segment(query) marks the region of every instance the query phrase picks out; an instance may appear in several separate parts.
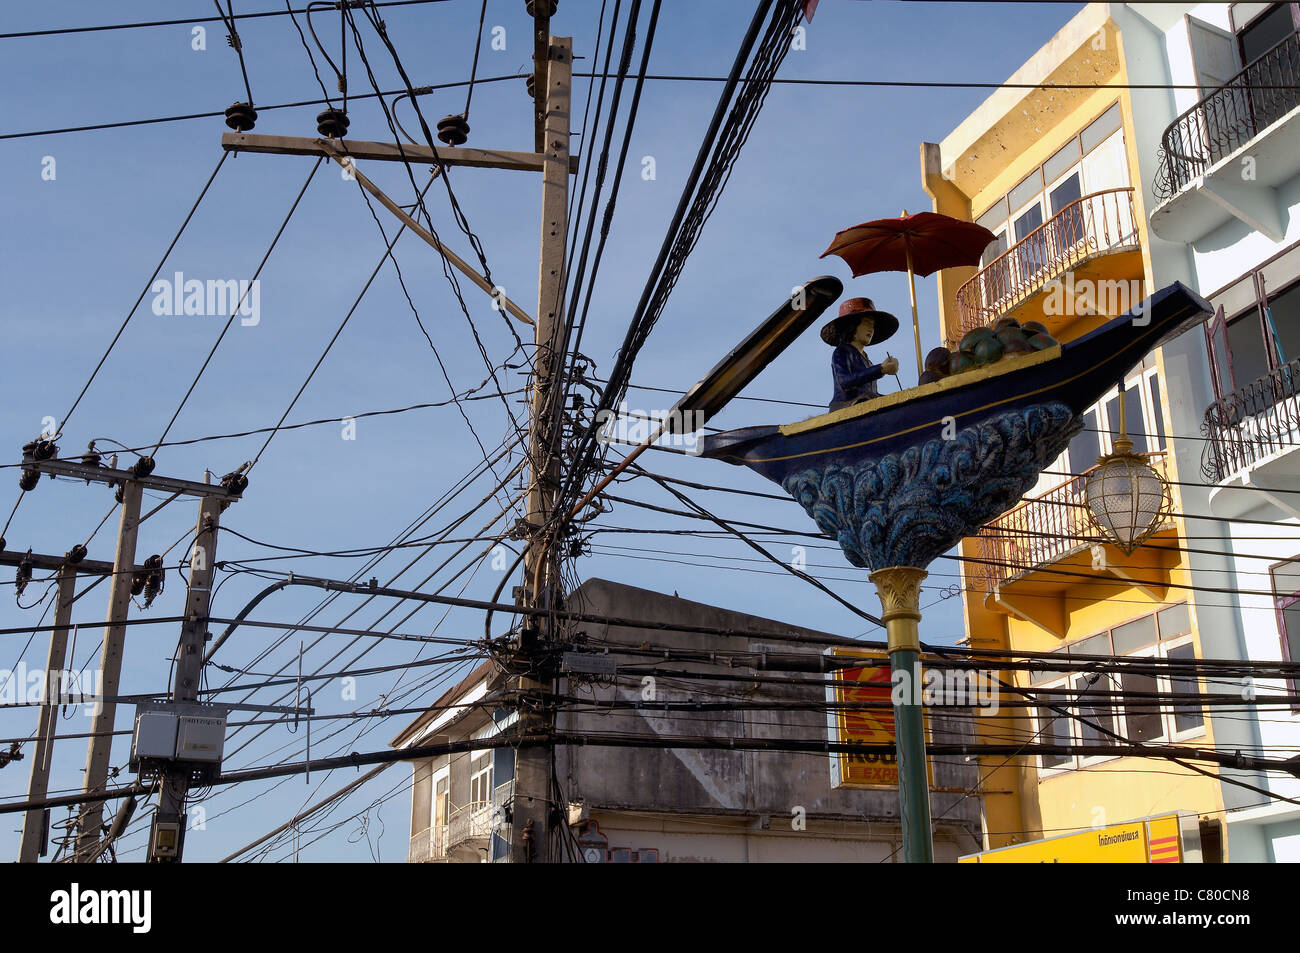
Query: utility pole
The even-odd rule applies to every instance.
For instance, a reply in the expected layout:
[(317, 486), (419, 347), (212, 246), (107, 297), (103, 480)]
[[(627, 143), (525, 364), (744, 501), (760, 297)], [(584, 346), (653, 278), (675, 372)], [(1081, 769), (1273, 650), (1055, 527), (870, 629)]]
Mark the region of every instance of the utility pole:
[[(563, 355), (558, 352), (563, 324), (567, 231), (572, 39), (549, 37), (545, 86), (536, 89), (542, 121), (543, 182), (534, 381), (529, 446), (531, 465), (526, 517), (531, 536), (524, 563), (525, 576), (521, 602), (529, 608), (557, 609), (559, 579), (554, 531), (549, 523), (556, 514), (556, 502), (561, 479), (560, 454), (550, 452), (560, 423), (553, 413), (555, 406), (552, 390)], [(511, 844), (511, 862), (550, 862), (550, 834), (554, 815), (563, 808), (553, 804), (552, 748), (544, 746), (520, 749), (516, 755)], [(550, 618), (543, 616), (523, 622), (517, 652), (518, 671), (535, 672), (538, 646), (556, 637)], [(516, 730), (521, 735), (545, 734), (554, 730), (554, 712), (520, 709)], [(549, 680), (523, 674), (512, 677), (512, 688), (520, 695), (550, 690)]]
[[(55, 726), (59, 708), (54, 681), (64, 669), (68, 635), (77, 571), (71, 564), (65, 562), (58, 568), (54, 629), (51, 633), (44, 676), (45, 694), (39, 712), (36, 739), (31, 758), (28, 793), (28, 801), (42, 800), (47, 796)], [(46, 809), (31, 809), (24, 816), (19, 855), (19, 863), (36, 863), (47, 835)]]
[[(215, 571), (215, 556), (220, 513), (227, 500), (221, 496), (205, 496), (200, 502), (195, 541), (191, 552), (184, 623), (174, 662), (173, 703), (197, 703), (205, 642), (210, 638), (207, 622), (210, 611), (211, 589)], [(190, 765), (181, 762), (169, 764), (163, 772), (158, 809), (152, 821), (148, 856), (149, 862), (181, 862), (186, 819), (184, 808), (190, 780)]]
[[(108, 614), (100, 663), (101, 690), (90, 733), (82, 792), (88, 794), (106, 791), (113, 738), (129, 606), (136, 577), (142, 572), (161, 571), (161, 566), (136, 566), (134, 562), (139, 525), (178, 496), (199, 497), (214, 513), (240, 497), (248, 482), (241, 469), (222, 478), (220, 485), (153, 475), (153, 457), (143, 457), (127, 470), (116, 469), (115, 457), (112, 466), (102, 466), (98, 454), (90, 453), (81, 462), (57, 458), (57, 446), (39, 447), (34, 444), (24, 448), (23, 470), (99, 483), (117, 488), (121, 510), (115, 559), (112, 565)], [(103, 801), (84, 804), (78, 818), (75, 858), (89, 859), (98, 856), (103, 825)], [(143, 492), (146, 488), (164, 493), (168, 498), (142, 517), (140, 512)], [(84, 560), (76, 564), (78, 571), (103, 571), (103, 564), (92, 565)], [(213, 562), (209, 559), (206, 567), (210, 573)], [(9, 555), (0, 553), (0, 562)]]
[[(535, 473), (530, 471), (526, 518), (531, 542), (524, 561), (525, 580), (516, 595), (516, 604), (531, 608), (556, 608), (558, 579), (552, 528), (561, 476), (561, 456), (549, 454), (561, 422), (553, 413), (553, 386), (565, 355), (559, 353), (563, 327), (569, 179), (577, 170), (576, 158), (570, 154), (571, 119), (572, 39), (549, 36), (549, 18), (555, 7), (555, 0), (529, 0), (527, 6), (534, 19), (535, 53), (533, 90), (535, 153), (447, 145), (438, 147), (338, 139), (276, 136), (239, 132), (222, 134), (222, 147), (228, 151), (284, 155), (324, 155), (344, 165), (355, 180), (406, 226), (491, 297), (499, 310), (535, 330), (534, 384), (529, 425), (529, 450)], [(543, 173), (537, 316), (533, 318), (454, 254), (354, 167), (356, 159), (433, 163), (440, 171), (451, 166)], [(549, 832), (552, 827), (551, 750), (545, 746), (521, 750), (516, 763), (513, 813), (510, 822), (512, 862), (549, 861)], [(539, 643), (555, 637), (543, 616), (539, 623), (525, 623), (507, 684), (511, 695), (531, 694), (550, 688), (546, 681), (517, 674), (534, 671)], [(515, 732), (531, 735), (553, 730), (554, 715), (521, 708)]]
[[(126, 480), (121, 483), (121, 512), (105, 632), (100, 664), (102, 698), (95, 709), (88, 748), (83, 785), (85, 794), (106, 790), (116, 712), (116, 702), (108, 700), (118, 695), (126, 628), (122, 623), (126, 620), (131, 602), (136, 547), (143, 487), (138, 481)], [(91, 856), (98, 844), (102, 827), (103, 801), (94, 801), (84, 806), (78, 822), (77, 855)]]

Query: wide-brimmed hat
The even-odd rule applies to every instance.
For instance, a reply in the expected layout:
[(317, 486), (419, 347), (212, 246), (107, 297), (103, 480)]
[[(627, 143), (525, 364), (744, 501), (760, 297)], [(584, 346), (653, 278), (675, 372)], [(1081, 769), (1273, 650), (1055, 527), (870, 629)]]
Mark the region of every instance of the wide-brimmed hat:
[(876, 310), (870, 298), (856, 297), (845, 300), (840, 306), (838, 316), (822, 327), (820, 334), (825, 343), (835, 346), (851, 338), (859, 323), (865, 318), (870, 318), (875, 323), (871, 344), (879, 343), (891, 337), (899, 328), (899, 321), (895, 316), (887, 312)]

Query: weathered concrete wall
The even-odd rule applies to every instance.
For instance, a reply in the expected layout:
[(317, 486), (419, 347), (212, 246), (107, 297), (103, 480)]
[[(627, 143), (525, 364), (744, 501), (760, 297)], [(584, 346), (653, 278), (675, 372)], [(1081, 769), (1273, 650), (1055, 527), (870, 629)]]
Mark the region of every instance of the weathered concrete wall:
[[(710, 817), (731, 831), (720, 829), (713, 850), (736, 855), (756, 835), (790, 837), (792, 812), (803, 807), (808, 819), (807, 837), (831, 837), (823, 846), (840, 860), (846, 847), (831, 848), (843, 837), (897, 842), (898, 798), (895, 790), (832, 789), (829, 755), (780, 752), (633, 748), (585, 746), (559, 752), (560, 779), (569, 801), (581, 801), (594, 818), (643, 812)], [(819, 655), (824, 646), (787, 641), (779, 636), (816, 636), (820, 633), (602, 580), (589, 580), (570, 596), (569, 609), (631, 620), (725, 628), (746, 634), (725, 637), (636, 626), (580, 625), (590, 647), (608, 644), (624, 678), (616, 680), (571, 678), (562, 691), (592, 699), (594, 709), (614, 698), (641, 699), (641, 672), (656, 668), (655, 697), (660, 701), (772, 701), (825, 703), (825, 688), (817, 676), (648, 658), (613, 651), (618, 646), (716, 651), (724, 660), (728, 652)], [(815, 709), (799, 711), (586, 711), (561, 715), (561, 731), (700, 736), (711, 738), (793, 738), (823, 741), (828, 737), (826, 713)], [(978, 849), (980, 799), (962, 796), (977, 783), (976, 768), (959, 757), (934, 761), (932, 812), (939, 822), (948, 860)], [(961, 718), (931, 716), (935, 741), (973, 741), (973, 736)], [(672, 678), (669, 671), (758, 676), (779, 681), (755, 683), (718, 678)], [(799, 859), (813, 844), (766, 847), (787, 859)], [(868, 859), (854, 847), (852, 859)]]

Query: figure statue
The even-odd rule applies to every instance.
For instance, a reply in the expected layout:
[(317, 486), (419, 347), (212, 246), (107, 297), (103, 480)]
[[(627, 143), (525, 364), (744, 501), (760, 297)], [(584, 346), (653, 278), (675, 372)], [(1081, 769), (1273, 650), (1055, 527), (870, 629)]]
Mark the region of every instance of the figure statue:
[(897, 331), (899, 323), (895, 315), (876, 310), (870, 298), (856, 297), (843, 302), (835, 319), (827, 323), (821, 330), (822, 339), (835, 348), (831, 362), (835, 390), (828, 408), (832, 411), (879, 396), (876, 383), (884, 374), (896, 374), (898, 367), (897, 358), (889, 357), (880, 364), (871, 364), (864, 352), (868, 345), (883, 342)]

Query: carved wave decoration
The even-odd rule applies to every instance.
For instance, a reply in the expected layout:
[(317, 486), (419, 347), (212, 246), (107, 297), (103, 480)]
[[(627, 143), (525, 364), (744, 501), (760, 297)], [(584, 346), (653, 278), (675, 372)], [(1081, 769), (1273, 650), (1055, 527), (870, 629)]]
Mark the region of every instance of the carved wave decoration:
[(836, 539), (852, 565), (873, 570), (897, 566), (922, 567), (1015, 505), (1084, 425), (1063, 403), (1048, 402), (1010, 411), (957, 431), (952, 439), (935, 438), (903, 451), (849, 465), (831, 464), (790, 474), (781, 484), (826, 534)]

